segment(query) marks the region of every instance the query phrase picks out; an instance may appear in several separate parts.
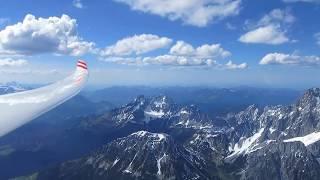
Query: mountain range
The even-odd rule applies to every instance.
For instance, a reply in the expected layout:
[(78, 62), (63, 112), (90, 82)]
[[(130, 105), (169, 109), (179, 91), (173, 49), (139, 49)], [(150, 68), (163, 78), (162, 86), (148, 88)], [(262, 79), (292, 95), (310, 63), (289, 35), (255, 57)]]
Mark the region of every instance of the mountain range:
[(195, 105), (185, 105), (177, 104), (170, 98), (166, 96), (158, 96), (149, 98), (142, 96), (136, 97), (134, 101), (97, 116), (83, 119), (76, 128), (105, 138), (104, 145), (88, 154), (36, 172), (30, 176), (37, 179), (166, 179), (275, 179), (283, 180), (302, 179), (319, 179), (320, 175), (320, 140), (320, 88), (314, 88), (306, 91), (296, 102), (290, 105), (282, 105), (259, 107), (252, 105), (237, 113), (233, 112), (226, 115), (213, 117), (203, 112)]

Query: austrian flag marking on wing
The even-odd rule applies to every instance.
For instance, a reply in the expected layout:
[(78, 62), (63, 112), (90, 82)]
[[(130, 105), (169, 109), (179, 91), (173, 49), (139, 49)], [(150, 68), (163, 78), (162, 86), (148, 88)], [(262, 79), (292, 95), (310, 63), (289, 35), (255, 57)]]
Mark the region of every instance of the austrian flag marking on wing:
[(78, 60), (77, 67), (80, 67), (84, 69), (87, 69), (87, 65), (84, 61), (80, 60)]

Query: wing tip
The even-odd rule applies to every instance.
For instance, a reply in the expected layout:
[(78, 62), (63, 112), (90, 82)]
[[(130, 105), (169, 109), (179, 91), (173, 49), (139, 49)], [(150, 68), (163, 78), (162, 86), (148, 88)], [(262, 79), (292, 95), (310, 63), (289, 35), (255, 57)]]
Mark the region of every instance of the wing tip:
[(87, 70), (88, 69), (87, 64), (84, 60), (79, 59), (77, 63), (77, 67)]

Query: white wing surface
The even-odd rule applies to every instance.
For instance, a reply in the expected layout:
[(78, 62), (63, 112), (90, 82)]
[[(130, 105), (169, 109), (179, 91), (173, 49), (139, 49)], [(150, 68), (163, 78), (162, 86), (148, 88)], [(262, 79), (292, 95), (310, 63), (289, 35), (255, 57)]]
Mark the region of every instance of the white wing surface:
[(75, 71), (73, 74), (66, 78), (53, 84), (33, 90), (9, 94), (0, 96), (0, 137), (5, 135), (39, 116), (61, 104), (74, 96), (79, 93), (86, 83), (88, 78), (88, 72), (87, 65), (83, 60), (79, 60)]

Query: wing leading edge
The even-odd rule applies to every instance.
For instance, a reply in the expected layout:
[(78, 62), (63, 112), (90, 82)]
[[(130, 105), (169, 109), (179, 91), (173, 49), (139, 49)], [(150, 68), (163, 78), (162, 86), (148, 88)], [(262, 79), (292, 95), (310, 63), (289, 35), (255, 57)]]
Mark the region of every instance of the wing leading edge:
[(0, 95), (0, 137), (5, 135), (30, 121), (39, 116), (61, 104), (74, 96), (79, 93), (86, 83), (88, 78), (88, 70), (87, 65), (84, 61), (80, 60), (77, 62), (77, 66), (75, 72), (71, 75), (62, 80), (50, 85), (39, 88), (33, 90), (4, 95)]

